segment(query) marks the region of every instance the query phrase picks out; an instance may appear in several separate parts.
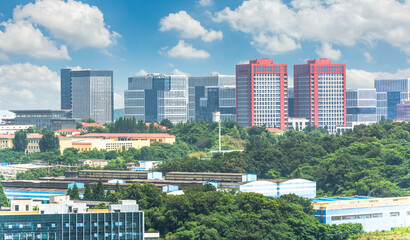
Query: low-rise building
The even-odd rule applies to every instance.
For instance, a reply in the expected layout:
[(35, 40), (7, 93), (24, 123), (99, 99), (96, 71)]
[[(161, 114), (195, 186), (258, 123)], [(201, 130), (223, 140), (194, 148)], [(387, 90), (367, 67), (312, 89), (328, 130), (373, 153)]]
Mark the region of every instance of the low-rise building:
[(81, 129), (60, 129), (53, 132), (57, 133), (56, 134), (65, 136), (69, 137), (75, 135), (80, 135), (82, 131)]
[(108, 161), (103, 159), (79, 159), (78, 162), (80, 166), (84, 166), (97, 167), (106, 167), (104, 166), (108, 165)]
[(303, 197), (308, 198), (312, 198), (316, 197), (316, 182), (303, 179), (263, 179), (265, 180), (254, 181), (243, 184), (239, 186), (239, 192), (251, 192), (263, 194), (265, 196), (275, 197), (279, 197), (286, 194), (294, 194)]
[(16, 134), (14, 133), (20, 130), (26, 130), (31, 127), (35, 127), (35, 125), (29, 124), (0, 124), (0, 134)]
[(156, 167), (162, 163), (161, 161), (139, 161), (139, 166), (134, 163), (127, 163), (127, 169), (131, 171), (148, 171)]
[(111, 204), (108, 209), (102, 209), (94, 210), (88, 209), (85, 203), (76, 203), (72, 201), (63, 201), (56, 204), (43, 204), (39, 205), (39, 211), (12, 212), (0, 212), (0, 239), (69, 239), (73, 240), (92, 239), (127, 239), (144, 240), (144, 213), (139, 210), (138, 206), (134, 200), (120, 200), (118, 204)]
[(36, 125), (37, 128), (41, 129), (46, 128), (53, 131), (60, 129), (69, 128), (76, 128), (76, 119), (68, 118), (69, 111), (63, 110), (12, 110), (10, 111), (16, 114), (16, 116), (14, 119), (8, 120), (7, 119), (8, 123), (17, 124), (25, 124)]
[[(42, 137), (42, 134), (27, 134), (27, 136), (28, 144), (25, 153), (29, 154), (37, 152), (41, 152), (40, 151), (39, 143)], [(15, 136), (14, 134), (9, 134), (5, 135), (0, 135), (0, 149), (9, 148), (13, 148), (13, 140)], [(66, 137), (62, 136), (57, 136), (59, 137), (60, 145), (60, 151), (63, 152), (65, 148), (71, 147), (71, 139), (67, 139)]]
[(84, 132), (88, 132), (89, 128), (92, 127), (97, 127), (104, 128), (106, 127), (102, 124), (96, 123), (92, 123), (82, 122), (81, 121), (82, 129)]
[(319, 220), (320, 223), (331, 224), (356, 223), (362, 224), (364, 232), (380, 231), (385, 230), (387, 231), (397, 227), (406, 227), (410, 226), (410, 197), (381, 198), (361, 197), (338, 197), (336, 198), (319, 198), (312, 200), (313, 207), (316, 212), (315, 215)]
[(288, 118), (288, 128), (290, 129), (302, 131), (306, 126), (310, 125), (309, 120), (305, 118)]

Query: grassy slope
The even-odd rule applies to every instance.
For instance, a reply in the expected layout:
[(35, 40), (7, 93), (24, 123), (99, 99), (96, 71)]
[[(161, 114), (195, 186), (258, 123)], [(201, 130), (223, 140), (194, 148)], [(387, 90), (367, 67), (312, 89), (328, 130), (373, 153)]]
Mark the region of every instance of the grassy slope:
[(410, 239), (410, 227), (404, 227), (400, 228), (396, 228), (390, 231), (373, 232), (364, 234), (357, 239), (362, 240), (382, 240), (380, 239), (387, 240), (399, 240)]

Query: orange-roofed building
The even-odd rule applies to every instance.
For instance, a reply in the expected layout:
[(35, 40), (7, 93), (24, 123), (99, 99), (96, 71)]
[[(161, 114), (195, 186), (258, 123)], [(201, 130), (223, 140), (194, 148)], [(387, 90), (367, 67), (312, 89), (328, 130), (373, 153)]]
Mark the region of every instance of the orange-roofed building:
[(81, 129), (59, 129), (61, 130), (56, 130), (55, 133), (59, 135), (73, 136), (74, 135), (80, 135), (82, 131)]
[(277, 128), (266, 128), (269, 132), (280, 135), (284, 134), (285, 131)]
[[(166, 127), (158, 124), (159, 123), (154, 123), (154, 127), (161, 129), (160, 130), (165, 132), (167, 129)], [(146, 123), (146, 127), (149, 128), (151, 124), (152, 123)]]
[(101, 124), (97, 123), (93, 123), (81, 122), (82, 126), (82, 130), (86, 132), (87, 132), (90, 127), (98, 127), (105, 128), (105, 126)]

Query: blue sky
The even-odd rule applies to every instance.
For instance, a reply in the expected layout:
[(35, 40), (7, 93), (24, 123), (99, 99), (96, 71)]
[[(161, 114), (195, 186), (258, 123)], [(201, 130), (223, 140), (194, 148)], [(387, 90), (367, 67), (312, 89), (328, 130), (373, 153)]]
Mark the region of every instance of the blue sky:
[(28, 109), (49, 108), (58, 109), (60, 105), (59, 86), (60, 69), (68, 66), (85, 68), (114, 70), (115, 106), (121, 108), (123, 91), (127, 86), (127, 77), (147, 72), (166, 73), (187, 73), (191, 75), (204, 75), (216, 72), (223, 74), (234, 74), (235, 64), (251, 59), (267, 57), (278, 63), (288, 63), (290, 71), (293, 65), (303, 63), (308, 59), (326, 57), (338, 63), (346, 63), (348, 87), (373, 87), (373, 78), (410, 77), (410, 1), (370, 0), (365, 1), (345, 0), (336, 1), (332, 0), (251, 0), (247, 1), (233, 0), (153, 0), (149, 1), (125, 0), (85, 0), (81, 1), (67, 0), (14, 0), (0, 2), (0, 109)]

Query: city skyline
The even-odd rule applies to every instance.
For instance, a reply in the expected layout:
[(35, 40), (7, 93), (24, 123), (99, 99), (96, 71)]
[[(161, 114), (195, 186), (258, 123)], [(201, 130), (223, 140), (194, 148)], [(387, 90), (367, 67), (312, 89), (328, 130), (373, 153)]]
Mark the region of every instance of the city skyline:
[[(305, 63), (307, 59), (328, 58), (347, 65), (347, 88), (373, 88), (373, 78), (407, 78), (410, 74), (409, 32), (406, 27), (410, 21), (406, 14), (410, 8), (410, 3), (391, 0), (353, 5), (351, 1), (335, 2), (260, 0), (226, 2), (211, 0), (170, 2), (166, 1), (149, 2), (141, 1), (104, 1), (21, 0), (2, 2), (0, 14), (0, 109), (60, 109), (60, 68), (75, 67), (110, 70), (114, 70), (115, 108), (123, 108), (123, 93), (127, 86), (128, 77), (148, 72), (173, 73), (187, 73), (193, 76), (209, 75), (214, 72), (229, 75), (235, 75), (235, 65), (249, 59), (269, 58), (289, 66), (289, 86), (293, 85), (293, 65)], [(311, 34), (302, 29), (308, 21)], [(389, 13), (395, 11), (400, 17), (390, 18)], [(256, 17), (250, 20), (249, 12), (252, 8)], [(346, 25), (341, 25), (337, 16), (341, 16)], [(312, 19), (308, 19), (305, 13), (311, 13)], [(364, 20), (355, 22), (349, 18)], [(61, 23), (60, 16), (67, 20)], [(343, 9), (338, 14), (335, 9)], [(83, 21), (85, 15), (89, 21)], [(320, 16), (320, 21), (313, 19)], [(266, 12), (277, 12), (270, 15)]]

